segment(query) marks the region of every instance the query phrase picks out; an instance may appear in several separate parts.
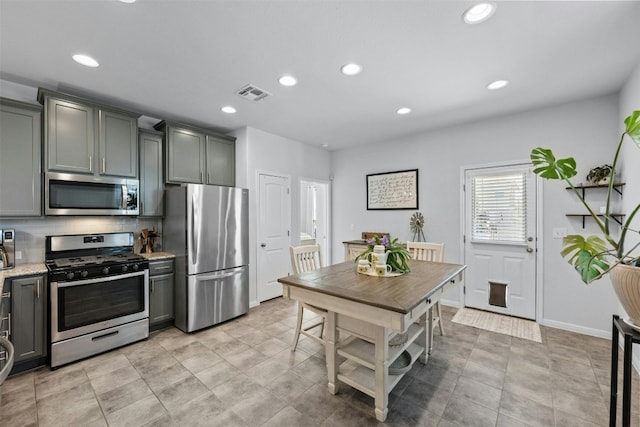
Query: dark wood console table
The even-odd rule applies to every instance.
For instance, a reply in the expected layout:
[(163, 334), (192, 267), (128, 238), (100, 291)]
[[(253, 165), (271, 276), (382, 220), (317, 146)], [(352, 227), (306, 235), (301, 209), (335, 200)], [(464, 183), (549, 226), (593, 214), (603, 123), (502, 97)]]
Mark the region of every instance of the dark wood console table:
[(622, 426), (629, 427), (631, 418), (631, 398), (632, 372), (633, 368), (632, 363), (632, 351), (633, 343), (640, 343), (640, 333), (631, 327), (626, 323), (617, 315), (613, 315), (612, 340), (611, 382), (610, 393), (610, 427), (616, 427), (617, 396), (618, 392), (618, 364), (619, 334), (622, 334), (624, 339), (623, 383), (622, 400)]

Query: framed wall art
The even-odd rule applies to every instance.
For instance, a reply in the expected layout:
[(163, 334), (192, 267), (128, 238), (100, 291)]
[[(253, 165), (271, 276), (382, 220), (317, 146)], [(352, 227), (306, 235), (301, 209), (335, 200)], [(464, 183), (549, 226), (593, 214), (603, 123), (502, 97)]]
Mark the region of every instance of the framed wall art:
[(407, 170), (366, 175), (367, 193), (367, 210), (388, 210), (419, 209), (418, 194), (418, 169)]

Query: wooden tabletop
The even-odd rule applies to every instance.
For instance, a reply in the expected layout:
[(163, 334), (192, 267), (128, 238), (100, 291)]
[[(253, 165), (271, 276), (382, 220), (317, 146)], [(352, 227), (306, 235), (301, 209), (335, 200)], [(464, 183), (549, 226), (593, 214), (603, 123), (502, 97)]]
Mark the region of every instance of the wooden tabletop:
[(307, 289), (405, 314), (436, 292), (444, 285), (458, 276), (466, 267), (465, 265), (409, 260), (411, 272), (397, 277), (376, 277), (358, 273), (354, 262), (350, 261), (325, 267), (297, 275), (283, 277), (277, 280), (283, 284)]

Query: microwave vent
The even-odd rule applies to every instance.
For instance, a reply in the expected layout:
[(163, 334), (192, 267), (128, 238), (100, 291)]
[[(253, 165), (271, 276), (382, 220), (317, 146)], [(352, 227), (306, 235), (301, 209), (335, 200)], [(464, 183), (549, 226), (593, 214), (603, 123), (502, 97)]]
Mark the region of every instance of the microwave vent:
[(234, 92), (239, 96), (247, 100), (255, 102), (259, 101), (271, 95), (270, 93), (255, 86), (256, 85), (249, 84)]

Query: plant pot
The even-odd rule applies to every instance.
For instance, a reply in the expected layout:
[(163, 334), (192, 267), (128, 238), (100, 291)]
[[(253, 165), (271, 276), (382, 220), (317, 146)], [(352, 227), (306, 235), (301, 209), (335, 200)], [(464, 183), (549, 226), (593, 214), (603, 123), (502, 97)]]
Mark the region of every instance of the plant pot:
[(634, 328), (640, 330), (640, 267), (635, 267), (622, 264), (619, 264), (610, 271), (611, 280), (614, 290), (622, 306), (629, 317), (626, 321)]

